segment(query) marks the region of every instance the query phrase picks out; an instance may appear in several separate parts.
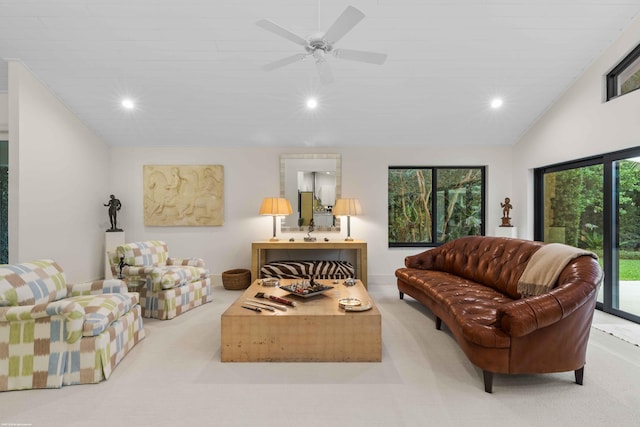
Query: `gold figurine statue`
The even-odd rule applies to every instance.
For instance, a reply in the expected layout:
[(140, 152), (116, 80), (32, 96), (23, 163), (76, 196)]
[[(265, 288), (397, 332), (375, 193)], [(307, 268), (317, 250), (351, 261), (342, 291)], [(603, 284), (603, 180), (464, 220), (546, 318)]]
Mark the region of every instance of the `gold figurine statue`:
[(512, 227), (512, 224), (510, 222), (511, 219), (509, 215), (510, 211), (513, 207), (510, 202), (510, 198), (506, 197), (503, 204), (502, 201), (500, 204), (502, 208), (503, 212), (502, 222), (501, 227)]

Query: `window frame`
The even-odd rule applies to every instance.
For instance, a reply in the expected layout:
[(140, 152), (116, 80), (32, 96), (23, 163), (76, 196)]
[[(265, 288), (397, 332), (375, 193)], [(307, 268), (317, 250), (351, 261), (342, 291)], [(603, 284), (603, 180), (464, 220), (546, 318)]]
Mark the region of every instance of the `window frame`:
[(486, 236), (486, 186), (487, 166), (468, 165), (466, 166), (388, 166), (388, 178), (393, 170), (403, 170), (412, 169), (427, 170), (431, 171), (431, 198), (430, 202), (431, 224), (431, 241), (405, 241), (401, 242), (395, 241), (392, 242), (390, 238), (390, 225), (391, 221), (390, 208), (391, 210), (389, 188), (387, 188), (388, 192), (388, 211), (387, 232), (388, 248), (401, 247), (437, 247), (447, 242), (438, 242), (438, 199), (437, 195), (438, 185), (438, 171), (447, 170), (474, 169), (479, 170), (481, 175), (480, 214), (480, 236)]
[(640, 65), (640, 43), (606, 75), (606, 101), (612, 100), (624, 95), (637, 91), (640, 87), (640, 86), (630, 91), (623, 94), (620, 94), (618, 90), (618, 77), (622, 74), (629, 68), (635, 65)]
[(605, 312), (640, 324), (640, 316), (613, 307), (613, 300), (618, 297), (613, 293), (618, 289), (614, 287), (614, 281), (618, 280), (617, 268), (613, 261), (613, 255), (618, 224), (617, 225), (614, 212), (616, 208), (613, 162), (631, 157), (640, 157), (640, 146), (639, 146), (581, 159), (559, 163), (534, 169), (534, 240), (544, 241), (544, 174), (571, 169), (602, 164), (603, 168), (603, 252), (602, 259), (603, 263), (604, 279), (602, 284), (603, 290), (603, 302), (596, 301), (596, 308)]

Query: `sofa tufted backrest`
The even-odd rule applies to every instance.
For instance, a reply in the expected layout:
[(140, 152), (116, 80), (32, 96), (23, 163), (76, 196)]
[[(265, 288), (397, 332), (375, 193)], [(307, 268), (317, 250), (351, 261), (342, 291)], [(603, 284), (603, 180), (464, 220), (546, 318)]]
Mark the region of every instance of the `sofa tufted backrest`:
[(426, 268), (448, 272), (491, 287), (515, 299), (520, 297), (517, 291), (518, 281), (532, 255), (545, 244), (541, 242), (498, 237), (478, 236), (469, 236), (456, 239), (441, 246), (414, 256), (412, 260), (406, 261), (412, 264), (407, 267)]
[(37, 305), (59, 300), (67, 297), (67, 288), (65, 275), (61, 267), (54, 260), (44, 259), (18, 264), (10, 264), (0, 265), (0, 306)]
[(165, 266), (168, 258), (168, 247), (165, 242), (156, 240), (151, 241), (143, 241), (124, 244), (117, 247), (116, 252), (119, 261), (121, 256), (125, 258), (123, 262), (131, 266)]

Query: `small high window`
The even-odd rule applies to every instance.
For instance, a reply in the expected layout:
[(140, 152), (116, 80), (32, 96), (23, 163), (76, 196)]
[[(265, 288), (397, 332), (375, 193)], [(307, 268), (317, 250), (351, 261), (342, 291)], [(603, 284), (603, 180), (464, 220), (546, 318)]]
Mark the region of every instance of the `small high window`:
[(628, 93), (640, 88), (640, 44), (635, 49), (620, 62), (607, 76), (607, 101), (617, 97)]

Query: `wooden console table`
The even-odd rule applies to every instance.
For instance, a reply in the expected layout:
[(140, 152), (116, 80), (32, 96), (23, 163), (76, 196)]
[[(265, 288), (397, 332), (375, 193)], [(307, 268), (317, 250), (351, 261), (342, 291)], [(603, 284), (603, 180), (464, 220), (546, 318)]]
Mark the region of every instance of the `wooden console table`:
[[(314, 242), (295, 241), (297, 242), (281, 241), (274, 242), (268, 241), (260, 241), (252, 243), (252, 280), (258, 279), (260, 270), (266, 262), (283, 259), (278, 257), (277, 251), (281, 254), (285, 253), (290, 256), (286, 260), (296, 260), (290, 257), (293, 251), (315, 251), (322, 252), (325, 259), (330, 251), (339, 253), (344, 250), (352, 253), (355, 264), (356, 278), (361, 280), (366, 289), (367, 285), (367, 242), (359, 240), (350, 241), (338, 240), (331, 240), (327, 242), (320, 240)], [(311, 255), (302, 258), (298, 256), (298, 260), (310, 260), (315, 258)]]

